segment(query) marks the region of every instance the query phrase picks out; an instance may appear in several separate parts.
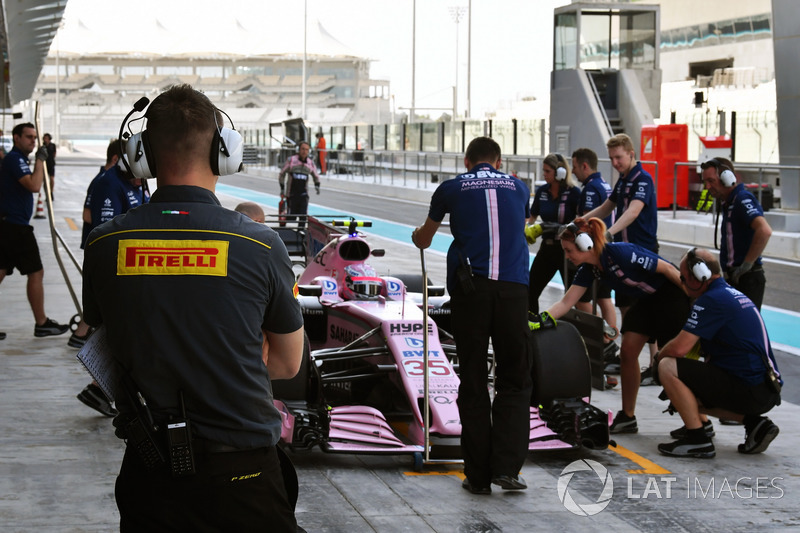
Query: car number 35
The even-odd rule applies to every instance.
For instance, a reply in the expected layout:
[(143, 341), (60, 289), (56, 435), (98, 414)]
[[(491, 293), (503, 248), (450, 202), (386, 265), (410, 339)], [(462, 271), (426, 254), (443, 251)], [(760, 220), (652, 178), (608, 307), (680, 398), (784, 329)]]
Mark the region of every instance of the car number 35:
[[(424, 376), (424, 363), (423, 359), (407, 359), (403, 361), (403, 366), (405, 371), (408, 376)], [(440, 360), (428, 360), (428, 367), (432, 376), (447, 376), (452, 374), (452, 372), (446, 361)]]

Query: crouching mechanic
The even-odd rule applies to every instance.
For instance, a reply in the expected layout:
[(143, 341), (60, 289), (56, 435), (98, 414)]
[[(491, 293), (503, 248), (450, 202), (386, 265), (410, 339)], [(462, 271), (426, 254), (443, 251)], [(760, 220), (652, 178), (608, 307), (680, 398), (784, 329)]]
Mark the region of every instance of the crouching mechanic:
[[(745, 441), (737, 447), (741, 454), (763, 453), (779, 433), (779, 428), (768, 418), (762, 415), (780, 403), (781, 379), (762, 317), (753, 302), (741, 292), (727, 284), (721, 276), (720, 264), (708, 250), (691, 249), (683, 258), (680, 265), (681, 280), (691, 298), (696, 298), (690, 316), (681, 332), (661, 349), (657, 356), (657, 375), (674, 407), (686, 425), (670, 433), (677, 441), (659, 444), (658, 449), (664, 455), (683, 457), (710, 458), (716, 456), (712, 439), (714, 429), (704, 414), (744, 423), (746, 433)], [(686, 358), (698, 341), (706, 361)]]
[[(270, 380), (292, 378), (299, 369), (303, 346), (303, 322), (299, 305), (293, 295), (294, 277), (285, 247), (275, 231), (221, 206), (214, 192), (218, 176), (235, 173), (241, 162), (241, 137), (230, 129), (218, 127), (224, 117), (206, 96), (187, 85), (177, 85), (157, 97), (146, 112), (149, 147), (144, 156), (159, 185), (150, 202), (117, 217), (91, 232), (85, 249), (83, 295), (85, 319), (92, 326), (105, 325), (109, 352), (119, 367), (120, 379), (114, 395), (119, 414), (114, 421), (117, 434), (127, 445), (115, 488), (121, 531), (294, 531), (297, 527), (276, 447), (281, 431), (281, 416), (273, 404)], [(152, 458), (160, 442), (167, 464)], [(133, 173), (142, 175), (141, 157)], [(147, 446), (148, 432), (157, 446)]]

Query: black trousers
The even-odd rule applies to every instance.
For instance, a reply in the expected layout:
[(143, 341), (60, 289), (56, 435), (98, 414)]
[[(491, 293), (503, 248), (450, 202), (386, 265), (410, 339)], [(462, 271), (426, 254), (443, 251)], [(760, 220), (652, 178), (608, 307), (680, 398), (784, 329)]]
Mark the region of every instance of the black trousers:
[(739, 277), (739, 282), (735, 284), (728, 280), (729, 284), (743, 293), (751, 300), (760, 311), (762, 306), (766, 282), (763, 266), (755, 266), (750, 271)]
[[(297, 215), (307, 215), (309, 202), (309, 195), (304, 193), (304, 194), (295, 195), (287, 198), (287, 213), (290, 215), (294, 214)], [(293, 221), (298, 220), (298, 228), (305, 228), (306, 217), (297, 217), (287, 216), (286, 221)]]
[(293, 510), (287, 498), (279, 461), (275, 446), (237, 452), (195, 454), (197, 475), (173, 478), (168, 468), (150, 471), (145, 468), (131, 447), (126, 450), (116, 483), (115, 494), (120, 516), (120, 529), (121, 533), (136, 532), (223, 532), (227, 531), (246, 532), (296, 532), (297, 528)]
[[(527, 317), (527, 291), (525, 285), (474, 277), (475, 292), (467, 296), (457, 285), (452, 294), (452, 328), (455, 337), (460, 370), (460, 384), (457, 401), (462, 425), (461, 443), (466, 476), (475, 485), (488, 486), (493, 476), (518, 474), (527, 456), (530, 425), (531, 383)], [(490, 337), (493, 345), (496, 363), (495, 399), (491, 402), (488, 389), (488, 368), (487, 351)]]
[(569, 268), (565, 273), (565, 261), (563, 249), (559, 241), (555, 241), (551, 243), (543, 241), (537, 253), (531, 266), (529, 277), (529, 310), (534, 313), (539, 313), (539, 305), (538, 301), (541, 294), (557, 271), (561, 274), (562, 281), (566, 287), (570, 283), (575, 272)]

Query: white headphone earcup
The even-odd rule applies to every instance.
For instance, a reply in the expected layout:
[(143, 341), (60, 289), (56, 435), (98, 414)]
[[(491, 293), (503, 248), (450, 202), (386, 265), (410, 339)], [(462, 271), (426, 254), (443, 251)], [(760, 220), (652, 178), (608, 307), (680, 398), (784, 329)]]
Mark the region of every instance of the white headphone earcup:
[(732, 171), (728, 169), (723, 169), (719, 176), (720, 182), (726, 187), (730, 187), (734, 185), (737, 180), (735, 175)]
[(591, 250), (593, 247), (593, 241), (591, 237), (588, 233), (578, 233), (575, 238), (575, 243), (579, 250), (585, 252)]
[(563, 181), (567, 176), (567, 172), (566, 168), (562, 167), (558, 167), (556, 170), (556, 179), (559, 181)]
[(218, 158), (218, 165), (219, 175), (222, 176), (234, 174), (242, 170), (243, 151), (244, 143), (242, 136), (236, 131), (230, 128), (224, 127), (220, 131), (219, 135)]
[(696, 279), (701, 282), (704, 282), (710, 278), (712, 274), (708, 266), (703, 262), (696, 262), (692, 267), (692, 273), (695, 278)]
[(144, 179), (150, 179), (154, 177), (150, 169), (144, 147), (142, 137), (142, 131), (133, 135), (127, 140), (125, 148), (125, 153), (131, 173), (137, 178)]

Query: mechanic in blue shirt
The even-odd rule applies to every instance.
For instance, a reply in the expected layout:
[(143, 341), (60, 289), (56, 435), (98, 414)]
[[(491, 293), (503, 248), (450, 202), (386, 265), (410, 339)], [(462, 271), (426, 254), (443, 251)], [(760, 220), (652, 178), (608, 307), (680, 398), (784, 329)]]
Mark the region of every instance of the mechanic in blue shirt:
[(33, 214), (34, 204), (34, 194), (40, 191), (44, 178), (44, 165), (48, 156), (47, 148), (42, 146), (37, 150), (33, 172), (30, 168), (28, 158), (36, 146), (37, 136), (35, 126), (31, 123), (20, 123), (13, 128), (12, 135), (14, 146), (4, 158), (0, 172), (0, 284), (16, 267), (22, 275), (27, 276), (27, 297), (35, 319), (34, 336), (39, 337), (64, 334), (69, 330), (69, 326), (57, 322), (47, 317), (44, 304), (43, 267), (33, 228), (29, 223)]
[(540, 217), (546, 228), (541, 236), (542, 240), (530, 269), (529, 282), (529, 310), (533, 313), (539, 313), (539, 297), (556, 272), (560, 273), (563, 284), (568, 287), (573, 269), (567, 271), (563, 251), (556, 236), (559, 227), (576, 218), (580, 189), (576, 186), (567, 163), (562, 155), (555, 153), (545, 157), (542, 167), (545, 184), (536, 189), (531, 209), (530, 224)]
[[(681, 279), (690, 297), (695, 298), (690, 316), (679, 335), (661, 348), (657, 357), (657, 375), (667, 395), (684, 422), (684, 426), (670, 433), (677, 441), (658, 445), (660, 453), (671, 456), (707, 458), (714, 457), (713, 428), (706, 415), (742, 422), (745, 427), (745, 441), (737, 447), (740, 453), (751, 454), (763, 452), (779, 433), (779, 427), (763, 415), (781, 402), (780, 391), (783, 382), (774, 357), (766, 328), (760, 313), (750, 299), (722, 279), (720, 264), (709, 250), (692, 249), (680, 260)], [(705, 361), (686, 357), (698, 342)]]
[[(165, 432), (176, 419), (189, 418), (196, 473), (175, 477), (167, 464), (148, 470), (133, 440), (145, 429), (129, 432), (129, 423), (144, 415), (135, 394), (119, 391), (115, 398), (120, 414), (113, 420), (119, 437), (128, 440), (115, 491), (122, 531), (296, 531), (296, 521), (284, 482), (276, 446), (281, 434), (281, 416), (273, 404), (270, 379), (289, 379), (297, 373), (303, 352), (303, 319), (293, 292), (294, 277), (285, 247), (275, 231), (221, 206), (214, 192), (219, 174), (235, 173), (241, 161), (227, 154), (242, 154), (235, 144), (243, 142), (233, 130), (218, 127), (224, 121), (221, 113), (206, 96), (187, 85), (175, 85), (157, 97), (145, 113), (150, 150), (144, 155), (159, 184), (150, 202), (117, 217), (91, 231), (85, 251), (83, 296), (86, 321), (93, 326), (105, 325), (110, 354), (145, 399), (154, 422)], [(225, 139), (227, 151), (211, 149)]]
[(745, 189), (744, 185), (736, 182), (735, 170), (731, 161), (724, 158), (714, 158), (701, 164), (703, 182), (705, 186), (714, 197), (721, 202), (722, 226), (720, 249), (720, 260), (728, 282), (749, 297), (760, 311), (766, 284), (761, 255), (770, 238), (772, 231), (764, 216), (763, 209), (753, 194)]
[(121, 151), (119, 139), (114, 139), (109, 142), (107, 149), (107, 156), (105, 164), (101, 166), (99, 172), (92, 180), (87, 188), (87, 192), (84, 203), (82, 233), (80, 249), (85, 248), (86, 240), (90, 232), (97, 224), (92, 224), (91, 212), (92, 200), (92, 191), (99, 178), (118, 163)]
[(571, 286), (562, 298), (546, 311), (554, 318), (559, 318), (578, 302), (596, 277), (603, 280), (615, 291), (633, 297), (635, 302), (622, 319), (622, 342), (620, 352), (621, 366), (622, 410), (617, 413), (610, 429), (611, 433), (638, 433), (635, 410), (640, 381), (639, 355), (649, 338), (655, 338), (662, 345), (678, 334), (688, 315), (689, 300), (681, 285), (679, 272), (676, 267), (653, 252), (635, 244), (605, 242), (606, 226), (599, 218), (584, 219), (578, 218), (562, 232), (561, 243), (567, 257), (574, 265), (580, 265)]
[[(429, 214), (425, 222), (412, 233), (412, 242), (421, 249), (427, 248), (446, 214), (450, 213), (450, 229), (454, 238), (447, 255), (447, 285), (451, 296), (452, 322), (460, 368), (460, 385), (457, 399), (462, 427), (461, 445), (464, 458), (464, 488), (475, 494), (490, 494), (492, 482), (506, 490), (527, 488), (519, 473), (527, 455), (530, 426), (531, 386), (527, 317), (528, 250), (524, 233), (525, 221), (529, 216), (529, 190), (523, 182), (500, 171), (502, 162), (499, 144), (487, 137), (478, 137), (470, 142), (463, 161), (468, 172), (440, 184), (432, 196)], [(488, 390), (487, 354), (489, 338), (492, 342), (496, 360), (495, 398), (492, 404)]]
[[(604, 203), (611, 192), (611, 187), (597, 170), (598, 156), (594, 151), (588, 148), (579, 148), (572, 153), (572, 171), (582, 186), (577, 208), (577, 216), (582, 217)], [(596, 288), (596, 296), (597, 304), (606, 323), (613, 328), (617, 329), (617, 317), (611, 297), (611, 290), (608, 284), (597, 280), (594, 284)], [(591, 313), (592, 290), (587, 290), (576, 306), (580, 310)], [(603, 219), (607, 227), (613, 226), (614, 212)]]

